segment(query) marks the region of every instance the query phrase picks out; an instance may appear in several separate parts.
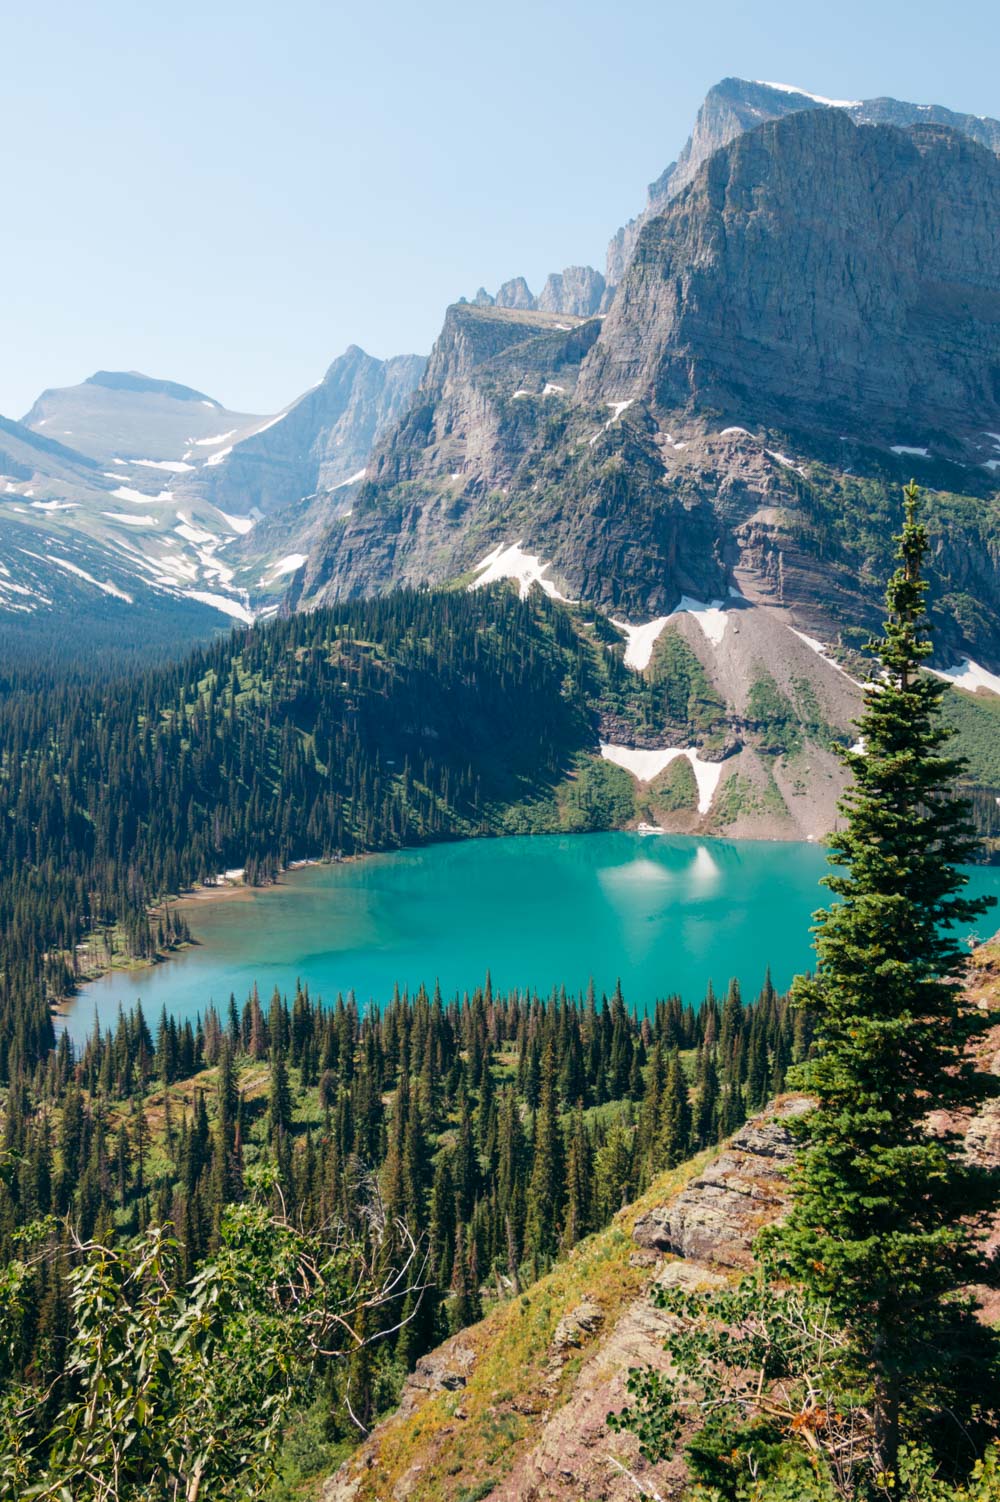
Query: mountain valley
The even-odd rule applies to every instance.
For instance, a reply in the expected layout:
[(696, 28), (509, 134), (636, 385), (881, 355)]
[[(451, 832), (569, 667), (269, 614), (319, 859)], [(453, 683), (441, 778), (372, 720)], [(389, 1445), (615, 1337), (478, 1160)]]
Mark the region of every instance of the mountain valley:
[(74, 635), (191, 642), (227, 626), (405, 587), (473, 588), (507, 577), (524, 593), (536, 583), (645, 683), (668, 684), (670, 705), (637, 721), (598, 704), (592, 750), (636, 773), (636, 818), (658, 827), (820, 838), (830, 827), (843, 778), (830, 744), (850, 739), (865, 669), (858, 652), (878, 618), (900, 485), (914, 472), (927, 494), (939, 670), (951, 678), (984, 833), (993, 836), (1000, 774), (987, 751), (1000, 650), (1000, 368), (995, 364), (1000, 288), (993, 248), (1000, 238), (1000, 123), (891, 100), (829, 101), (789, 87), (727, 79), (709, 92), (684, 151), (651, 187), (646, 209), (611, 241), (606, 276), (580, 265), (550, 276), (538, 297), (521, 277), (449, 308), (431, 355), (375, 360), (352, 345), (317, 386), (275, 416), (235, 414), (196, 390), (141, 376), (100, 372), (79, 386), (43, 393), (24, 420), (0, 428), (0, 621), (9, 638), (72, 618)]

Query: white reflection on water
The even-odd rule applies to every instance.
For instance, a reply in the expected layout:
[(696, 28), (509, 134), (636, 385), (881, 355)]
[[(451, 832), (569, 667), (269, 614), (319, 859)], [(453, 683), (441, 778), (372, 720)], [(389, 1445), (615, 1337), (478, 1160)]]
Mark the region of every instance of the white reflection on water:
[(720, 867), (706, 845), (699, 845), (692, 863), (683, 874), (685, 880), (692, 884), (697, 892), (703, 893), (717, 885), (723, 875)]

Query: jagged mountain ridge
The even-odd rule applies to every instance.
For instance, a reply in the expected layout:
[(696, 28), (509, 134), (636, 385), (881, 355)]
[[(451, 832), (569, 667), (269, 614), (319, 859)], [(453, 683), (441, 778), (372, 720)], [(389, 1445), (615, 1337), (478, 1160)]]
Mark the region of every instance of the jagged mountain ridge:
[(603, 275), (590, 266), (569, 266), (559, 273), (550, 273), (537, 298), (531, 291), (524, 277), (520, 276), (506, 281), (493, 296), (481, 286), (473, 300), (478, 305), (525, 311), (536, 311), (568, 314), (575, 317), (592, 317), (600, 311), (605, 301), (606, 284)]

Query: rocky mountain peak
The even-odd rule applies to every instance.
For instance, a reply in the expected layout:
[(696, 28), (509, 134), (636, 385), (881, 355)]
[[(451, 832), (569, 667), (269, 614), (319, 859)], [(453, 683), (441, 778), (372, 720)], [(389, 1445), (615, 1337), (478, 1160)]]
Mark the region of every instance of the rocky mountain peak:
[(661, 210), (694, 179), (706, 159), (740, 135), (760, 125), (798, 112), (842, 110), (857, 124), (885, 124), (903, 127), (921, 124), (945, 125), (996, 152), (1000, 152), (1000, 121), (951, 111), (938, 105), (919, 105), (884, 97), (866, 101), (830, 98), (785, 84), (728, 77), (711, 88), (699, 110), (692, 133), (678, 157), (648, 188), (646, 205), (639, 215), (618, 231), (608, 246), (606, 276), (609, 289), (620, 284), (633, 254), (643, 225)]

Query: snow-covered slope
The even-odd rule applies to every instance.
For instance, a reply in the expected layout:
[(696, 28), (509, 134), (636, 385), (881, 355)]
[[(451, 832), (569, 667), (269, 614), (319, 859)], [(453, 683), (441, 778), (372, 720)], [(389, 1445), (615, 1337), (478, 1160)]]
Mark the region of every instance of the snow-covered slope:
[(45, 390), (22, 421), (25, 426), (108, 465), (116, 459), (141, 462), (149, 466), (171, 466), (168, 472), (185, 473), (178, 465), (197, 467), (268, 422), (270, 418), (228, 411), (222, 404), (194, 388), (132, 372), (99, 371), (77, 386)]
[(236, 414), (195, 389), (134, 373), (99, 372), (78, 386), (49, 390), (39, 398), (22, 424), (0, 418), (0, 617), (65, 613), (78, 623), (88, 609), (106, 612), (108, 601), (174, 611), (174, 602), (184, 602), (183, 619), (197, 634), (232, 621), (246, 623), (275, 609), (306, 562), (318, 518), (350, 508), (351, 487), (362, 478), (370, 445), (407, 405), (425, 364), (417, 355), (379, 362), (353, 346), (332, 365), (321, 383), (275, 416)]

